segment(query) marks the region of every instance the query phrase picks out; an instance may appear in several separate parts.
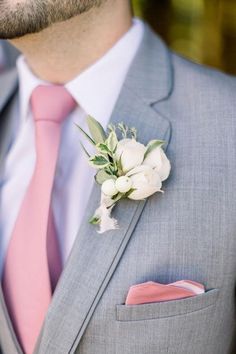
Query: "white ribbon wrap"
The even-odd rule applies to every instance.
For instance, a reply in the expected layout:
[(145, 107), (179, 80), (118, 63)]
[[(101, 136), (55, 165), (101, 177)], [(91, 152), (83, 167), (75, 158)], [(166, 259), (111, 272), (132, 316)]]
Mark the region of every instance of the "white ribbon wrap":
[(111, 213), (113, 208), (115, 205), (114, 201), (110, 197), (106, 196), (102, 193), (101, 194), (101, 199), (99, 208), (95, 211), (95, 217), (100, 219), (100, 228), (98, 232), (100, 234), (110, 230), (114, 230), (119, 228), (118, 223), (116, 219), (111, 217)]

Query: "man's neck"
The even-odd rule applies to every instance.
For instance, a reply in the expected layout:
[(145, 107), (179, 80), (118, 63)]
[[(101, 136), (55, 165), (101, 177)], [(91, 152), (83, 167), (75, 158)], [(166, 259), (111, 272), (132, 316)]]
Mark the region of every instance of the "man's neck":
[(113, 5), (106, 5), (101, 9), (95, 9), (64, 22), (55, 24), (39, 33), (25, 36), (11, 41), (25, 56), (29, 66), (36, 76), (43, 80), (57, 84), (63, 84), (71, 80), (99, 59), (128, 31), (132, 24), (132, 17), (131, 12), (127, 7), (129, 5), (124, 5), (126, 1), (114, 1)]

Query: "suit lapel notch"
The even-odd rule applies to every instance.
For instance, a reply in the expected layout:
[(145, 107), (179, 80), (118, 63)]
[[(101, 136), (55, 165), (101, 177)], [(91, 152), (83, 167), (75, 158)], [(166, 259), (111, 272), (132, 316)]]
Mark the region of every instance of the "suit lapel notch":
[(138, 50), (137, 54), (127, 75), (125, 86), (128, 88), (147, 105), (151, 105), (158, 102), (166, 99), (171, 95), (173, 88), (173, 69), (171, 53), (161, 38), (154, 33), (146, 23), (145, 25), (143, 39)]

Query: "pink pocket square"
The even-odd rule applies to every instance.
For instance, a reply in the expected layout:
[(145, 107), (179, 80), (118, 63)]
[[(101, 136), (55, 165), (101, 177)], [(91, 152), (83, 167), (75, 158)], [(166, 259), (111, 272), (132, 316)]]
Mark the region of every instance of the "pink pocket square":
[(172, 283), (166, 285), (154, 282), (151, 281), (135, 285), (130, 287), (126, 300), (125, 305), (135, 305), (156, 302), (160, 302), (181, 299), (194, 296), (201, 294), (205, 292), (204, 286), (201, 284), (193, 281), (187, 280), (183, 280)]

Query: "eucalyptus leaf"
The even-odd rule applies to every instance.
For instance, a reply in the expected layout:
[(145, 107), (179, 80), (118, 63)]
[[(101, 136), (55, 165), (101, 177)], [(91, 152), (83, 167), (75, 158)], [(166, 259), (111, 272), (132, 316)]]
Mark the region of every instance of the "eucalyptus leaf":
[(96, 175), (95, 178), (96, 182), (101, 185), (107, 180), (110, 179), (116, 179), (116, 177), (107, 173), (107, 172), (103, 170), (99, 170)]
[(160, 146), (164, 145), (165, 141), (161, 140), (153, 140), (149, 142), (147, 146), (147, 149), (144, 156), (144, 160), (146, 158), (148, 154), (158, 147), (162, 147)]
[(92, 145), (96, 145), (94, 140), (82, 129), (79, 125), (75, 124), (76, 126), (84, 136)]
[(93, 167), (97, 168), (102, 169), (106, 167), (110, 164), (110, 162), (107, 158), (102, 155), (96, 155), (92, 157), (89, 159), (90, 165), (91, 163)]
[(96, 144), (105, 142), (106, 138), (106, 134), (103, 128), (99, 122), (97, 120), (90, 116), (87, 116), (87, 122), (90, 133), (92, 137)]

